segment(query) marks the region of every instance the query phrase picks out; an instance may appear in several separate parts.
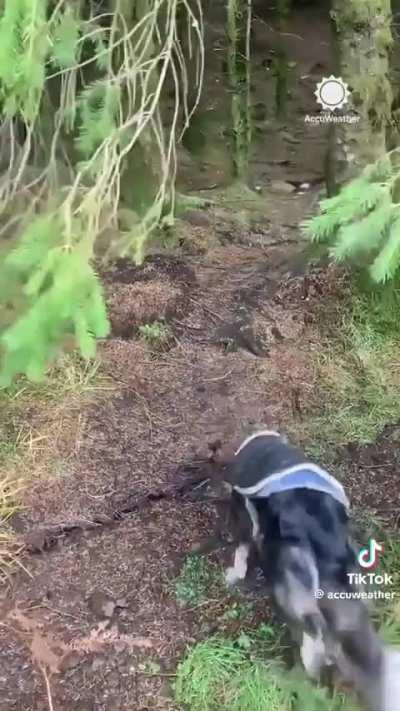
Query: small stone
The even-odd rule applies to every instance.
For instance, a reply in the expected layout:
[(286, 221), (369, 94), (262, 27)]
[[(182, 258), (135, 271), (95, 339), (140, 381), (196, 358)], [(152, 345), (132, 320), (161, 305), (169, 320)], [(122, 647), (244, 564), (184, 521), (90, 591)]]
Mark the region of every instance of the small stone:
[(97, 618), (104, 619), (111, 618), (114, 613), (116, 606), (115, 601), (106, 593), (100, 590), (95, 590), (91, 595), (88, 600), (88, 605), (90, 609)]
[(304, 182), (300, 184), (300, 189), (303, 190), (309, 190), (311, 186), (312, 185), (308, 182)]
[(295, 192), (296, 188), (292, 184), (285, 181), (277, 180), (272, 180), (270, 184), (270, 187), (271, 191), (276, 192), (287, 194), (291, 194), (291, 193)]

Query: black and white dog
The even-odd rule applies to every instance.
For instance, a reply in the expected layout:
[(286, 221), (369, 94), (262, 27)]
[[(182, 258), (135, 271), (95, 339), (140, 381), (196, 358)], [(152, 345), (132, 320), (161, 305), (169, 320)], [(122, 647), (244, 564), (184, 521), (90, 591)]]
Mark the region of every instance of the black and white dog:
[(266, 579), (272, 599), (281, 611), (300, 647), (301, 658), (306, 671), (313, 679), (318, 679), (324, 667), (334, 665), (343, 679), (353, 683), (369, 708), (374, 711), (393, 711), (400, 708), (399, 692), (393, 700), (393, 689), (400, 681), (369, 620), (369, 614), (350, 573), (358, 572), (357, 551), (351, 538), (348, 500), (341, 484), (278, 434), (270, 431), (261, 431), (247, 438), (237, 450), (224, 478), (231, 488), (230, 508), (232, 529), (236, 544), (234, 565), (225, 572), (228, 585), (244, 579), (247, 573), (249, 555), (255, 552)]

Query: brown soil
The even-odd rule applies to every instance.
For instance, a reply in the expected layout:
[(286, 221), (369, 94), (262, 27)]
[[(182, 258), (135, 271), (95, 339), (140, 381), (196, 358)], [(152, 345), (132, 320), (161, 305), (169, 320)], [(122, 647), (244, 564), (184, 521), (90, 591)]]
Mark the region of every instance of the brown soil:
[[(297, 422), (301, 433), (302, 405), (312, 396), (315, 380), (308, 355), (315, 339), (314, 306), (332, 298), (330, 272), (316, 270), (304, 276), (292, 276), (299, 262), (296, 254), (274, 246), (245, 246), (236, 243), (232, 233), (230, 245), (216, 246), (202, 257), (189, 257), (181, 263), (170, 258), (150, 257), (142, 269), (119, 264), (119, 278), (112, 279), (115, 302), (124, 301), (128, 285), (133, 293), (144, 280), (149, 289), (141, 292), (140, 310), (165, 317), (165, 305), (185, 289), (185, 311), (171, 313), (171, 326), (175, 331), (175, 345), (166, 353), (155, 355), (131, 327), (142, 320), (138, 312), (125, 311), (132, 337), (112, 337), (101, 345), (103, 367), (114, 385), (81, 406), (75, 445), (68, 448), (68, 468), (36, 482), (25, 495), (26, 511), (15, 520), (27, 543), (26, 571), (12, 578), (2, 595), (1, 650), (1, 708), (31, 711), (48, 708), (46, 676), (55, 709), (110, 710), (115, 709), (174, 709), (170, 689), (176, 663), (186, 645), (215, 631), (234, 632), (239, 622), (227, 622), (222, 615), (241, 594), (230, 595), (219, 588), (208, 603), (182, 608), (175, 599), (171, 583), (187, 553), (197, 549), (215, 533), (219, 516), (212, 501), (214, 465), (212, 452), (219, 444), (228, 447), (260, 424), (286, 431)], [(350, 490), (357, 504), (367, 503), (377, 507), (392, 483), (396, 462), (388, 433), (382, 435), (386, 451), (383, 463), (381, 441), (375, 449), (352, 452), (348, 466)], [(250, 625), (269, 616), (263, 593), (245, 593), (256, 602), (241, 625)], [(163, 285), (157, 311), (151, 285)], [(191, 492), (191, 482), (204, 480), (204, 485)], [(210, 554), (221, 562), (225, 553)]]
[[(317, 270), (305, 275), (299, 254), (297, 225), (316, 197), (316, 188), (288, 196), (269, 193), (268, 180), (310, 181), (314, 186), (322, 179), (322, 158), (325, 139), (320, 130), (305, 129), (303, 110), (314, 111), (313, 87), (321, 77), (312, 75), (316, 26), (305, 18), (296, 57), (298, 73), (311, 76), (304, 90), (299, 82), (294, 99), (297, 108), (288, 124), (294, 135), (268, 133), (256, 153), (268, 155), (268, 164), (253, 160), (254, 181), (265, 187), (263, 210), (242, 214), (240, 204), (216, 206), (206, 212), (193, 212), (182, 221), (181, 257), (157, 256), (149, 258), (141, 269), (121, 260), (104, 275), (113, 327), (111, 337), (101, 344), (102, 368), (109, 386), (58, 414), (36, 403), (27, 414), (33, 432), (44, 432), (57, 446), (57, 454), (25, 494), (23, 513), (14, 519), (15, 528), (24, 535), (28, 548), (22, 569), (0, 592), (0, 710), (43, 711), (53, 706), (55, 711), (134, 711), (174, 708), (170, 688), (177, 660), (187, 645), (216, 631), (235, 632), (239, 622), (229, 622), (222, 616), (241, 595), (217, 590), (211, 601), (181, 608), (174, 596), (171, 583), (185, 556), (214, 534), (218, 518), (215, 504), (204, 495), (213, 491), (212, 445), (218, 442), (229, 448), (258, 425), (297, 432), (301, 442), (303, 410), (315, 392), (316, 378), (309, 355), (316, 339), (314, 304), (331, 299), (329, 273)], [(377, 509), (389, 506), (386, 492), (397, 498), (397, 443), (386, 432), (374, 448), (344, 453), (348, 485), (356, 503)], [(137, 331), (139, 325), (165, 319), (174, 337), (167, 350), (156, 354)], [(225, 182), (212, 161), (195, 170), (192, 188)], [(246, 592), (256, 604), (239, 624), (246, 626), (269, 616), (262, 592)], [(268, 43), (269, 24), (259, 21), (259, 37)], [(205, 97), (212, 105), (221, 94), (219, 85)], [(265, 70), (260, 56), (258, 82), (264, 86)], [(326, 22), (319, 37), (326, 53)], [(190, 482), (196, 479), (206, 483), (191, 492)], [(223, 552), (210, 555), (221, 564)]]

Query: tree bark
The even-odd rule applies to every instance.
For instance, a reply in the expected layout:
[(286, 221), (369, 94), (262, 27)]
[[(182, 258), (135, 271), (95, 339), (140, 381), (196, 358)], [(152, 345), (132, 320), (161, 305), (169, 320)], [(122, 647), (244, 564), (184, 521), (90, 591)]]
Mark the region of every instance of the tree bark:
[(252, 8), (252, 0), (228, 0), (227, 9), (228, 57), (228, 69), (231, 93), (232, 132), (233, 142), (232, 148), (233, 156), (233, 166), (235, 177), (241, 180), (247, 179), (249, 153), (251, 138), (250, 98), (250, 28)]
[(336, 37), (338, 75), (346, 82), (351, 93), (349, 102), (344, 108), (344, 113), (354, 112), (360, 116), (359, 122), (338, 124), (335, 129), (335, 157), (338, 182), (351, 178), (361, 170), (364, 166), (377, 160), (386, 152), (386, 132), (390, 119), (392, 99), (392, 92), (389, 76), (389, 53), (392, 42), (391, 25), (391, 0), (332, 0), (332, 16)]

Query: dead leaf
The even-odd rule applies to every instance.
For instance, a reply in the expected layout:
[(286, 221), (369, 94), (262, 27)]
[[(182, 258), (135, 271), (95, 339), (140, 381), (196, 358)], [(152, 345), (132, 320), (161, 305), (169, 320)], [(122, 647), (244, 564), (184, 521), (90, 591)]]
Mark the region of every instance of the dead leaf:
[(107, 622), (103, 622), (90, 631), (89, 635), (74, 641), (71, 646), (74, 650), (86, 653), (101, 652), (105, 646), (112, 646), (119, 652), (124, 650), (145, 649), (152, 649), (156, 646), (156, 642), (150, 638), (140, 637), (135, 637), (125, 634), (120, 634), (117, 627), (106, 628)]

